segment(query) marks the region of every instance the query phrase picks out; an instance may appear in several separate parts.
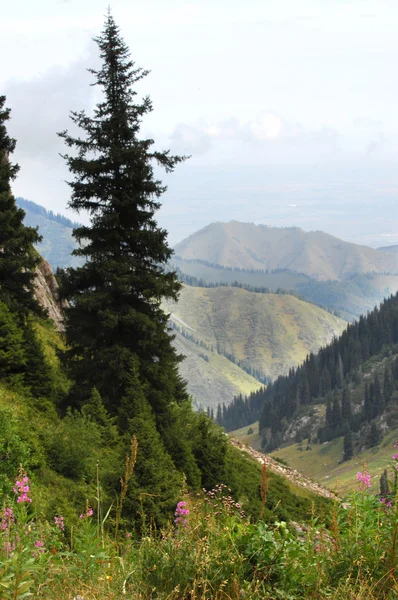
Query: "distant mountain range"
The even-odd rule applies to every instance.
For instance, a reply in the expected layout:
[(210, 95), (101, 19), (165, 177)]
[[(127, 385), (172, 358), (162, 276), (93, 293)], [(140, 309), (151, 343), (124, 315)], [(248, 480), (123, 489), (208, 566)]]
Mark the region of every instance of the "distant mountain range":
[[(187, 358), (181, 365), (181, 373), (186, 379), (197, 406), (216, 406), (219, 402), (229, 404), (236, 394), (248, 394), (258, 389), (264, 381), (288, 372), (290, 366), (299, 364), (309, 351), (315, 351), (341, 332), (346, 323), (318, 307), (324, 307), (347, 320), (353, 320), (370, 310), (384, 298), (398, 290), (397, 268), (398, 254), (392, 246), (377, 250), (344, 242), (321, 232), (306, 233), (298, 228), (280, 229), (243, 223), (213, 223), (178, 244), (171, 265), (178, 268), (179, 277), (185, 284), (178, 305), (166, 305), (165, 309), (172, 313), (170, 319), (176, 335), (175, 346)], [(78, 224), (19, 197), (17, 202), (26, 212), (25, 223), (38, 227), (44, 239), (38, 250), (54, 269), (77, 264), (71, 253), (75, 245), (71, 230)], [(297, 297), (286, 294), (283, 290), (293, 292)]]
[(175, 250), (176, 256), (186, 260), (203, 260), (213, 264), (247, 270), (265, 270), (288, 269), (297, 273), (302, 273), (316, 280), (340, 280), (353, 273), (387, 273), (398, 274), (398, 257), (394, 252), (380, 251), (368, 247), (346, 242), (320, 231), (306, 232), (297, 227), (281, 228), (231, 221), (227, 223), (213, 223), (195, 233), (176, 245)]

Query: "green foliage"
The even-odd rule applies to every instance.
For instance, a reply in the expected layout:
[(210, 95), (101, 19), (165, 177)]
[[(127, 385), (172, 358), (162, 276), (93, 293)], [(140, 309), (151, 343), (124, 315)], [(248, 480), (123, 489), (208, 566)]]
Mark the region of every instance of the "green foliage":
[(90, 225), (76, 228), (73, 234), (81, 246), (73, 252), (87, 261), (80, 267), (67, 269), (61, 276), (61, 296), (70, 302), (66, 312), (66, 336), (68, 347), (64, 357), (75, 382), (70, 402), (79, 407), (93, 387), (97, 387), (106, 408), (113, 415), (118, 415), (121, 399), (126, 397), (126, 375), (134, 360), (140, 383), (159, 420), (169, 403), (180, 398), (177, 368), (178, 359), (167, 330), (167, 317), (160, 308), (161, 297), (175, 299), (180, 286), (174, 272), (165, 273), (165, 266), (172, 253), (167, 243), (167, 232), (157, 226), (154, 215), (160, 206), (158, 199), (165, 189), (154, 175), (153, 164), (154, 160), (169, 173), (182, 158), (169, 153), (150, 150), (154, 140), (138, 138), (142, 116), (152, 111), (150, 99), (146, 96), (140, 104), (135, 98), (137, 84), (148, 72), (135, 67), (112, 16), (108, 14), (102, 34), (96, 40), (103, 63), (98, 71), (91, 71), (103, 93), (103, 100), (97, 105), (93, 116), (89, 117), (83, 112), (72, 112), (72, 121), (81, 131), (83, 137), (74, 138), (65, 131), (60, 134), (68, 147), (78, 150), (76, 156), (64, 155), (74, 180), (69, 183), (72, 193), (69, 206), (76, 211), (87, 210), (91, 218)]
[[(184, 493), (175, 507), (175, 522), (165, 522), (161, 531), (149, 527), (143, 539), (137, 539), (131, 531), (116, 542), (106, 533), (107, 515), (102, 519), (87, 501), (80, 509), (80, 518), (72, 522), (60, 512), (48, 523), (38, 515), (35, 490), (22, 470), (16, 482), (16, 494), (11, 495), (1, 513), (0, 544), (0, 585), (4, 599), (77, 597), (83, 589), (86, 596), (117, 600), (125, 597), (145, 599), (156, 596), (159, 600), (171, 600), (212, 598), (219, 600), (297, 599), (394, 600), (398, 591), (396, 538), (398, 530), (398, 515), (396, 507), (383, 503), (362, 488), (350, 495), (347, 504), (334, 504), (327, 523), (312, 508), (312, 515), (307, 525), (290, 526), (273, 511), (270, 522), (246, 517), (240, 503), (234, 500), (229, 489), (224, 484), (194, 496)], [(22, 496), (22, 485), (26, 487), (26, 498), (19, 504), (15, 496)]]
[(22, 374), (26, 364), (26, 355), (23, 342), (23, 332), (20, 327), (16, 315), (12, 313), (5, 303), (0, 301), (0, 378), (11, 382), (12, 383), (21, 382), (23, 378)]
[(350, 460), (353, 456), (354, 455), (353, 438), (352, 433), (350, 430), (345, 434), (344, 439), (344, 445), (343, 443), (344, 452), (343, 457), (344, 461)]
[(66, 477), (76, 480), (84, 478), (93, 477), (95, 470), (96, 459), (98, 455), (97, 449), (101, 448), (101, 433), (96, 423), (87, 418), (78, 412), (69, 410), (66, 416), (60, 421), (56, 427), (50, 425), (45, 433), (44, 444), (46, 449), (48, 465), (56, 471)]
[(16, 312), (21, 316), (26, 315), (29, 311), (42, 312), (34, 297), (34, 287), (35, 269), (40, 260), (33, 246), (41, 240), (36, 228), (26, 227), (23, 223), (24, 211), (16, 206), (15, 200), (11, 192), (10, 185), (18, 173), (19, 167), (10, 163), (9, 156), (15, 149), (16, 141), (8, 136), (5, 123), (10, 119), (10, 110), (5, 107), (6, 96), (0, 96), (0, 249), (0, 301), (5, 302), (10, 309)]
[(12, 479), (18, 471), (20, 464), (30, 465), (30, 458), (29, 445), (20, 436), (18, 429), (18, 421), (11, 409), (0, 406), (0, 500), (11, 493), (12, 487), (11, 483)]

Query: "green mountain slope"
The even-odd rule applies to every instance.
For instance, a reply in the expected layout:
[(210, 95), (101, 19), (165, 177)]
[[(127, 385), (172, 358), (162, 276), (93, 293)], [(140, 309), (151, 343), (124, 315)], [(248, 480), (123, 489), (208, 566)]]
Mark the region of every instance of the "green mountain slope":
[(386, 297), (398, 291), (398, 275), (368, 274), (352, 274), (340, 281), (336, 280), (320, 281), (312, 278), (307, 275), (285, 269), (281, 269), (269, 272), (260, 270), (248, 270), (222, 266), (208, 263), (202, 260), (191, 260), (183, 259), (173, 256), (172, 263), (182, 274), (182, 280), (186, 276), (198, 278), (197, 284), (214, 284), (222, 282), (229, 285), (237, 283), (254, 287), (268, 288), (271, 292), (282, 289), (292, 291), (305, 299), (329, 310), (338, 312), (344, 319), (353, 320), (373, 309), (377, 305)]
[(55, 214), (34, 203), (18, 197), (16, 201), (19, 207), (26, 211), (24, 222), (27, 226), (39, 227), (39, 232), (43, 238), (42, 243), (38, 245), (37, 249), (43, 258), (48, 261), (54, 271), (57, 267), (64, 268), (70, 266), (75, 266), (81, 263), (81, 259), (72, 256), (71, 253), (76, 246), (76, 243), (72, 236), (72, 231), (75, 224), (71, 221), (60, 215)]
[(260, 388), (262, 384), (237, 365), (233, 363), (225, 357), (210, 349), (203, 349), (194, 342), (185, 338), (179, 331), (173, 330), (176, 337), (174, 344), (180, 354), (186, 357), (180, 365), (179, 370), (183, 378), (188, 381), (188, 389), (193, 399), (194, 407), (199, 408), (211, 408), (216, 409), (219, 403), (229, 404), (234, 396), (241, 394), (246, 395)]
[(385, 272), (398, 273), (398, 264), (396, 255), (378, 251), (368, 247), (345, 242), (328, 234), (318, 231), (308, 233), (296, 227), (286, 228), (277, 228), (232, 221), (228, 223), (212, 223), (176, 245), (175, 249), (176, 255), (184, 259), (200, 259), (216, 264), (244, 269), (287, 269), (308, 275), (318, 280), (339, 279), (350, 273)]
[[(191, 338), (191, 342), (195, 347), (195, 352), (209, 357), (209, 364), (203, 358), (199, 368), (205, 372), (207, 363), (209, 367), (215, 366), (222, 381), (234, 381), (235, 386), (238, 373), (242, 374), (242, 369), (238, 369), (237, 365), (252, 372), (257, 368), (258, 374), (273, 379), (283, 373), (287, 373), (291, 366), (299, 364), (309, 352), (314, 351), (341, 333), (346, 326), (345, 322), (314, 305), (302, 301), (295, 297), (284, 294), (261, 294), (229, 287), (206, 288), (183, 286), (178, 303), (169, 302), (165, 307), (176, 330), (180, 350), (186, 354), (181, 345)], [(204, 391), (206, 380), (198, 372), (194, 361), (189, 358), (186, 366), (181, 365), (182, 373), (188, 379), (190, 392), (193, 393), (193, 379), (203, 379), (203, 396), (196, 395), (196, 400), (206, 406), (213, 406), (220, 402), (215, 396)], [(237, 384), (241, 394), (252, 385), (258, 387), (254, 379), (245, 377)], [(224, 356), (231, 358), (227, 361)], [(231, 360), (237, 364), (233, 366)]]

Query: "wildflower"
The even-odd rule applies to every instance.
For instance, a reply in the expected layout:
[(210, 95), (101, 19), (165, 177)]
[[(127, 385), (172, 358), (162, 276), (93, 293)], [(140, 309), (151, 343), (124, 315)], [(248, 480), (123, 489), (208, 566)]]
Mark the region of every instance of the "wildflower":
[(86, 511), (85, 515), (81, 514), (80, 514), (79, 518), (82, 519), (85, 517), (89, 518), (90, 517), (93, 515), (93, 510), (87, 503), (86, 507)]
[(179, 501), (177, 505), (175, 513), (175, 517), (174, 521), (175, 523), (180, 525), (185, 526), (187, 522), (187, 519), (185, 518), (189, 513), (190, 512), (188, 508), (185, 508), (187, 504), (185, 501)]
[(30, 490), (29, 481), (28, 477), (24, 471), (20, 470), (20, 473), (16, 481), (13, 489), (14, 493), (18, 495), (17, 500), (18, 503), (23, 503), (27, 502), (31, 504), (32, 500), (28, 495)]
[(54, 518), (55, 526), (62, 531), (64, 531), (65, 527), (64, 521), (64, 517), (62, 516), (54, 516)]
[(14, 514), (12, 508), (9, 508), (5, 507), (2, 512), (0, 517), (1, 521), (1, 529), (4, 530), (9, 529), (12, 524), (15, 520)]
[(360, 489), (364, 490), (366, 487), (370, 489), (370, 476), (367, 472), (367, 471), (362, 472), (364, 473), (359, 472), (357, 473), (356, 478), (360, 485), (359, 484)]
[(7, 555), (8, 557), (11, 556), (16, 546), (15, 543), (11, 543), (10, 541), (5, 541), (2, 548), (3, 553)]
[(392, 457), (393, 460), (398, 460), (398, 452), (396, 455), (395, 453)]

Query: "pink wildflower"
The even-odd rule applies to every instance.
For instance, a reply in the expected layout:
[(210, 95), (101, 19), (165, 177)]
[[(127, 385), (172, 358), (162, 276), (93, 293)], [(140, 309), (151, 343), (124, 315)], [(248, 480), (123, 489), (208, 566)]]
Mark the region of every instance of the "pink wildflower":
[(18, 495), (17, 500), (18, 503), (23, 503), (27, 502), (31, 504), (32, 500), (28, 495), (30, 490), (29, 479), (25, 472), (21, 471), (19, 477), (16, 481), (13, 489), (14, 493)]
[(80, 514), (79, 518), (82, 519), (85, 517), (91, 517), (93, 514), (93, 510), (87, 503), (86, 510), (86, 515)]
[(12, 508), (6, 508), (8, 507), (4, 508), (0, 516), (1, 522), (1, 529), (4, 530), (9, 529), (14, 522), (15, 520), (14, 514)]
[(10, 541), (5, 541), (2, 548), (3, 553), (7, 555), (7, 557), (11, 556), (16, 547), (15, 543), (11, 543)]
[(62, 516), (54, 516), (54, 518), (55, 526), (62, 531), (64, 531), (65, 527), (64, 521), (64, 517)]
[(364, 473), (359, 472), (357, 473), (356, 478), (359, 483), (360, 483), (359, 487), (363, 490), (366, 488), (370, 488), (370, 476), (367, 472), (367, 471), (362, 472)]
[(187, 524), (187, 519), (185, 518), (189, 513), (190, 512), (188, 508), (185, 508), (187, 504), (185, 501), (180, 501), (177, 505), (175, 513), (175, 517), (174, 522), (179, 525), (184, 526)]

